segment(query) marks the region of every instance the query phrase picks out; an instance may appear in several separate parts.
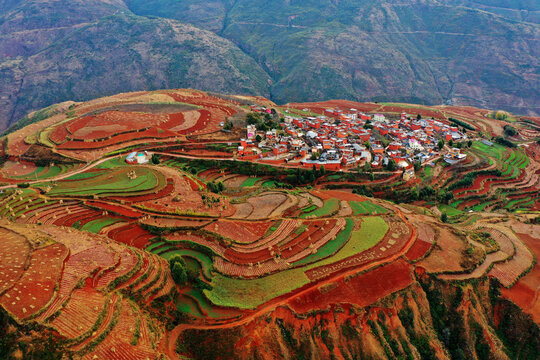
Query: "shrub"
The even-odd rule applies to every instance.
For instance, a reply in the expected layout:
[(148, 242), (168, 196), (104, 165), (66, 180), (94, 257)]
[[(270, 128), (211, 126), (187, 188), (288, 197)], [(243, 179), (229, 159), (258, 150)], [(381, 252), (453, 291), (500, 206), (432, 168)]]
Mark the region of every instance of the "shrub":
[(511, 148), (515, 148), (517, 146), (515, 143), (500, 136), (499, 136), (495, 138), (495, 141), (500, 144), (507, 147)]
[(463, 121), (453, 118), (450, 117), (448, 120), (453, 123), (461, 126), (466, 129), (475, 131), (474, 130), (476, 129), (474, 127)]
[(176, 283), (181, 285), (186, 283), (187, 281), (187, 274), (185, 266), (182, 263), (178, 262), (174, 262), (172, 267), (171, 269), (171, 273), (172, 277), (175, 282)]
[(445, 223), (448, 221), (448, 215), (446, 213), (442, 213), (441, 216), (441, 220), (444, 224)]

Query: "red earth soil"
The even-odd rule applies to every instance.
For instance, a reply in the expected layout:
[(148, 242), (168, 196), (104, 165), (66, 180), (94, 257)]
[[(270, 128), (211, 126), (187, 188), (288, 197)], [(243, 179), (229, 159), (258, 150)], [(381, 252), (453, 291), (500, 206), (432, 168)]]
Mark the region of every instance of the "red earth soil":
[(0, 294), (15, 284), (15, 283), (20, 277), (23, 274), (26, 261), (30, 253), (30, 246), (25, 238), (22, 236), (6, 229), (0, 228), (0, 237), (3, 241), (0, 241)]
[(107, 211), (124, 216), (130, 218), (138, 218), (144, 215), (143, 213), (124, 206), (113, 204), (108, 203), (103, 201), (88, 201), (85, 203), (89, 206), (97, 208), (103, 211)]
[[(501, 288), (501, 293), (506, 297), (513, 301), (527, 312), (531, 314), (535, 322), (540, 322), (540, 301), (539, 297), (540, 287), (540, 267), (536, 264), (533, 269), (526, 275), (517, 281), (517, 282), (511, 289)], [(517, 233), (519, 237), (535, 255), (537, 259), (540, 258), (540, 240), (529, 235)]]
[(432, 244), (421, 240), (417, 239), (412, 246), (405, 255), (410, 261), (414, 261), (419, 259), (426, 254), (429, 249), (431, 248)]
[(272, 222), (265, 221), (261, 222), (250, 222), (228, 221), (218, 221), (207, 226), (205, 229), (216, 233), (231, 239), (240, 239), (246, 243), (254, 242), (265, 234), (268, 229), (272, 224)]
[(32, 253), (29, 266), (21, 278), (15, 284), (12, 288), (2, 295), (0, 302), (7, 311), (19, 319), (25, 318), (35, 313), (45, 306), (52, 297), (55, 290), (55, 286), (59, 280), (62, 270), (63, 262), (68, 254), (68, 249), (62, 244), (56, 243), (37, 250)]
[(312, 191), (311, 193), (317, 197), (321, 198), (322, 200), (335, 199), (349, 201), (364, 201), (368, 200), (364, 197), (350, 192), (335, 190), (324, 190), (322, 191)]
[(325, 285), (293, 298), (289, 301), (289, 305), (296, 313), (306, 313), (318, 309), (323, 310), (336, 303), (349, 303), (358, 305), (363, 307), (369, 305), (386, 296), (394, 292), (401, 290), (410, 285), (413, 281), (411, 274), (411, 266), (401, 259), (391, 263), (367, 272), (367, 273), (355, 275), (341, 279), (336, 282)]

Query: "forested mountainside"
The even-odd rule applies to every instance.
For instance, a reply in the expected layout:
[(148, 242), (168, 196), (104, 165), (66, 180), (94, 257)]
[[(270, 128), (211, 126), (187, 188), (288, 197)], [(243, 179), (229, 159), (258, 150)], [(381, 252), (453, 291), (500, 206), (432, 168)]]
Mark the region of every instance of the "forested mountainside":
[(20, 2), (1, 0), (0, 8), (0, 128), (5, 128), (31, 111), (65, 100), (84, 100), (123, 91), (178, 87), (188, 87), (231, 93), (248, 93), (265, 95), (277, 102), (318, 100), (341, 98), (365, 101), (397, 101), (431, 104), (451, 103), (504, 109), (523, 114), (538, 114), (540, 110), (540, 46), (540, 6), (537, 1), (483, 0), (430, 0), (404, 1), (384, 0), (342, 1), (316, 0), (299, 1), (225, 0), (202, 1), (198, 0), (96, 0), (86, 1), (32, 0)]

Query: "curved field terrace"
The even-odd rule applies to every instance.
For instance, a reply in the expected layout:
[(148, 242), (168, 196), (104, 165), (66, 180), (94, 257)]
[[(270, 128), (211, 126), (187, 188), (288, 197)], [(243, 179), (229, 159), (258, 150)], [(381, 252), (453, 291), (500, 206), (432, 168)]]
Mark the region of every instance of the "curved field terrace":
[[(285, 349), (297, 340), (287, 335), (298, 324), (320, 324), (319, 358), (355, 358), (326, 341), (353, 335), (348, 319), (363, 313), (362, 320), (354, 330), (379, 353), (412, 349), (410, 358), (425, 357), (421, 336), (430, 336), (429, 349), (444, 349), (429, 321), (428, 309), (441, 291), (441, 303), (455, 297), (447, 289), (463, 288), (459, 309), (477, 323), (486, 317), (472, 305), (481, 289), (497, 286), (503, 298), (514, 302), (538, 324), (538, 210), (540, 206), (540, 146), (533, 141), (538, 134), (527, 118), (493, 119), (490, 111), (466, 107), (413, 105), (393, 103), (361, 103), (340, 100), (279, 106), (264, 98), (215, 94), (194, 90), (169, 90), (116, 95), (83, 103), (70, 103), (51, 116), (1, 138), (0, 191), (0, 306), (15, 322), (58, 337), (58, 343), (76, 359), (173, 359), (202, 357), (189, 351), (187, 341), (200, 342), (198, 330), (219, 335), (215, 342), (234, 340), (235, 333), (244, 331), (254, 343), (261, 339), (250, 335), (256, 322), (277, 331), (274, 335)], [(318, 153), (319, 142), (337, 153), (341, 161), (327, 160), (334, 152)], [(444, 161), (456, 151), (468, 157), (455, 163)], [(402, 328), (409, 321), (415, 324), (416, 338)], [(392, 164), (371, 163), (380, 154)], [(255, 132), (246, 133), (247, 120), (255, 124)], [(309, 140), (297, 132), (317, 134)], [(327, 320), (339, 321), (329, 330)]]

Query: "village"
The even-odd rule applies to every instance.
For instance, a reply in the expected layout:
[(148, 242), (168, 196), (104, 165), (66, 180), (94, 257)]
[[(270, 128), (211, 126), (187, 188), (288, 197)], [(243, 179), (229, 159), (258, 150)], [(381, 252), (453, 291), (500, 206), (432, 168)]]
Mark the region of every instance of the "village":
[[(403, 113), (395, 118), (388, 117), (382, 114), (366, 114), (353, 109), (346, 110), (326, 109), (323, 115), (308, 117), (297, 117), (286, 111), (279, 125), (280, 129), (274, 129), (266, 131), (257, 131), (256, 125), (248, 125), (246, 138), (242, 139), (238, 151), (238, 158), (270, 163), (283, 163), (311, 168), (324, 166), (325, 170), (342, 171), (350, 171), (361, 167), (376, 169), (388, 168), (393, 171), (402, 169), (405, 181), (415, 177), (414, 164), (432, 166), (435, 160), (441, 157), (449, 164), (455, 164), (466, 158), (466, 154), (462, 154), (461, 149), (450, 147), (447, 151), (443, 150), (445, 142), (449, 144), (467, 139), (466, 130), (432, 119), (425, 119), (420, 116), (413, 116)], [(254, 111), (267, 111), (256, 107)]]

